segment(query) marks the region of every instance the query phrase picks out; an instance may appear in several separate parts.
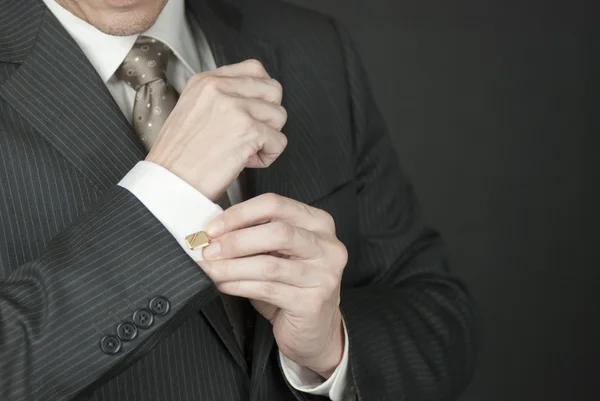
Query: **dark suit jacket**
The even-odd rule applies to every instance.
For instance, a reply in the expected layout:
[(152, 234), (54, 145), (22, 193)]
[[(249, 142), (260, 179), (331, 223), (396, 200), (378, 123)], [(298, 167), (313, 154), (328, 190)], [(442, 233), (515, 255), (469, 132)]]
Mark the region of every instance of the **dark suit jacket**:
[[(117, 182), (146, 154), (115, 102), (80, 49), (40, 0), (0, 0), (0, 399), (4, 401), (81, 399), (118, 401), (181, 400), (302, 400), (321, 399), (292, 391), (282, 375), (269, 322), (257, 316), (253, 359), (249, 367), (235, 342), (214, 285), (143, 205)], [(251, 194), (274, 192), (329, 211), (336, 220), (338, 236), (348, 249), (349, 260), (343, 279), (341, 307), (349, 334), (351, 372), (358, 400), (454, 400), (470, 381), (474, 363), (474, 322), (469, 295), (448, 269), (439, 235), (422, 224), (410, 182), (402, 175), (384, 123), (372, 97), (364, 70), (348, 33), (332, 18), (274, 0), (193, 0), (187, 6), (207, 35), (218, 66), (257, 57), (284, 87), (284, 104), (290, 115), (284, 130), (289, 139), (288, 148), (272, 167), (248, 172)], [(142, 309), (157, 295), (169, 300), (170, 310), (166, 315), (154, 314), (152, 326), (140, 330), (134, 340), (122, 343), (115, 356), (102, 352), (101, 338), (116, 334), (116, 327)]]

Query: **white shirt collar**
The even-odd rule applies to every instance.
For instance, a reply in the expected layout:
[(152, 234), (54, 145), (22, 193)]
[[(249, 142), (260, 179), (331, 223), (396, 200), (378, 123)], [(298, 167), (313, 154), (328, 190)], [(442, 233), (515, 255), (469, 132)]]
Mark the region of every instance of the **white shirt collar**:
[(74, 15), (53, 0), (43, 0), (50, 10), (78, 44), (105, 83), (112, 77), (127, 55), (140, 35), (152, 37), (166, 44), (183, 64), (193, 73), (201, 72), (201, 63), (197, 48), (185, 15), (185, 7), (184, 0), (169, 0), (163, 9), (154, 25), (145, 32), (139, 35), (125, 36), (114, 36), (103, 33), (90, 24)]

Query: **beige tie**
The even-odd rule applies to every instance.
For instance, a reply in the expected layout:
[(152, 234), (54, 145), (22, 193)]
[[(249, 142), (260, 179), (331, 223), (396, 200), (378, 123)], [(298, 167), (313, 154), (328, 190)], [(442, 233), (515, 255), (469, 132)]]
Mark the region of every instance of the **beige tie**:
[[(148, 151), (152, 148), (161, 129), (170, 113), (177, 103), (178, 95), (174, 88), (167, 83), (166, 71), (171, 52), (167, 46), (155, 39), (141, 36), (136, 42), (134, 46), (116, 72), (117, 78), (123, 81), (136, 90), (135, 102), (133, 108), (132, 123), (134, 130)], [(247, 299), (221, 294), (222, 299), (232, 330), (241, 349), (251, 356), (251, 336), (253, 317), (251, 306)], [(226, 192), (217, 202), (224, 210), (231, 205)]]
[(146, 149), (150, 150), (167, 118), (177, 102), (178, 95), (174, 88), (167, 83), (166, 76), (166, 71), (171, 53), (170, 49), (160, 41), (152, 38), (140, 36), (115, 74), (120, 79), (136, 90), (135, 102), (133, 107), (132, 124), (135, 132), (143, 143)]

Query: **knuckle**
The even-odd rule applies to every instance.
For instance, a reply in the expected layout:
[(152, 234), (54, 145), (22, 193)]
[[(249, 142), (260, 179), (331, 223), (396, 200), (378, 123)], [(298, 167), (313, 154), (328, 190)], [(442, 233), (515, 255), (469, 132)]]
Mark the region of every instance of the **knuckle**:
[(334, 219), (332, 215), (326, 211), (321, 209), (317, 209), (318, 211), (318, 217), (323, 223), (326, 229), (327, 229), (335, 233), (335, 223)]
[(269, 282), (266, 282), (261, 284), (261, 286), (260, 291), (263, 296), (268, 299), (273, 299), (277, 294), (277, 287), (273, 284)]
[(259, 60), (255, 59), (249, 59), (244, 62), (244, 63), (250, 71), (259, 73), (266, 72), (263, 65)]
[(334, 290), (340, 285), (341, 278), (337, 270), (334, 270), (324, 276), (323, 281), (323, 289), (325, 298), (329, 297)]
[(218, 76), (212, 75), (205, 75), (201, 77), (200, 78), (198, 74), (193, 77), (199, 77), (195, 79), (198, 83), (201, 91), (206, 91), (215, 90), (220, 80)]
[(214, 71), (223, 75), (228, 75), (228, 73), (232, 68), (233, 65), (231, 64), (225, 64), (215, 69)]
[(216, 97), (215, 102), (218, 109), (221, 113), (228, 113), (229, 116), (234, 116), (232, 120), (236, 120), (235, 116), (237, 116), (242, 113), (236, 112), (237, 99), (230, 96), (222, 95)]
[(281, 103), (283, 96), (283, 89), (282, 84), (278, 81), (274, 79), (270, 78), (272, 79), (269, 79), (269, 83), (273, 86), (273, 95), (274, 99), (273, 100), (278, 103)]
[(273, 223), (273, 233), (278, 240), (284, 243), (288, 242), (291, 238), (293, 234), (293, 230), (291, 226), (288, 224), (281, 222), (275, 222), (277, 223)]
[(182, 95), (187, 92), (191, 90), (190, 88), (194, 86), (196, 84), (197, 80), (196, 75), (190, 77), (185, 84), (182, 93)]
[(284, 151), (288, 144), (288, 139), (286, 135), (282, 133), (280, 133), (280, 141), (279, 139), (280, 147), (280, 153), (282, 153)]
[(282, 197), (277, 194), (273, 193), (267, 193), (262, 195), (263, 199), (263, 201), (265, 204), (269, 212), (274, 212), (278, 210), (281, 205), (282, 201)]
[(281, 276), (281, 266), (276, 258), (272, 257), (265, 257), (263, 264), (263, 270), (265, 278), (276, 279)]
[(283, 87), (281, 83), (277, 80), (272, 78), (270, 80), (280, 94), (281, 93), (283, 92)]
[(337, 240), (336, 240), (333, 247), (334, 251), (334, 254), (337, 262), (336, 265), (339, 265), (342, 270), (344, 269), (348, 261), (348, 252), (346, 247), (341, 241)]
[(202, 90), (201, 84), (203, 80), (209, 77), (210, 76), (202, 73), (199, 73), (194, 75), (189, 78), (185, 84), (182, 94), (185, 92), (193, 91), (197, 91), (198, 89)]
[(286, 109), (282, 106), (279, 106), (279, 109), (277, 115), (277, 119), (276, 123), (279, 129), (280, 129), (284, 126), (287, 121), (288, 117), (288, 113)]
[(190, 84), (192, 84), (197, 83), (202, 81), (202, 79), (208, 77), (208, 75), (202, 73), (199, 73), (192, 75), (189, 79), (187, 83)]

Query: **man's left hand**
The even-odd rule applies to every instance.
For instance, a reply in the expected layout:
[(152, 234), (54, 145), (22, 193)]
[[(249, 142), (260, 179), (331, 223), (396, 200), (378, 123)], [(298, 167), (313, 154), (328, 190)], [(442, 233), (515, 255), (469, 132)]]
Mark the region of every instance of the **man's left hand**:
[(344, 336), (341, 313), (339, 307), (341, 277), (347, 262), (347, 249), (336, 237), (334, 220), (327, 212), (275, 194), (265, 194), (230, 207), (212, 221), (206, 229), (212, 243), (203, 252), (205, 260), (199, 264), (223, 293), (250, 299), (255, 309), (271, 322), (275, 339), (282, 353), (301, 366), (306, 367), (328, 379), (343, 358)]

